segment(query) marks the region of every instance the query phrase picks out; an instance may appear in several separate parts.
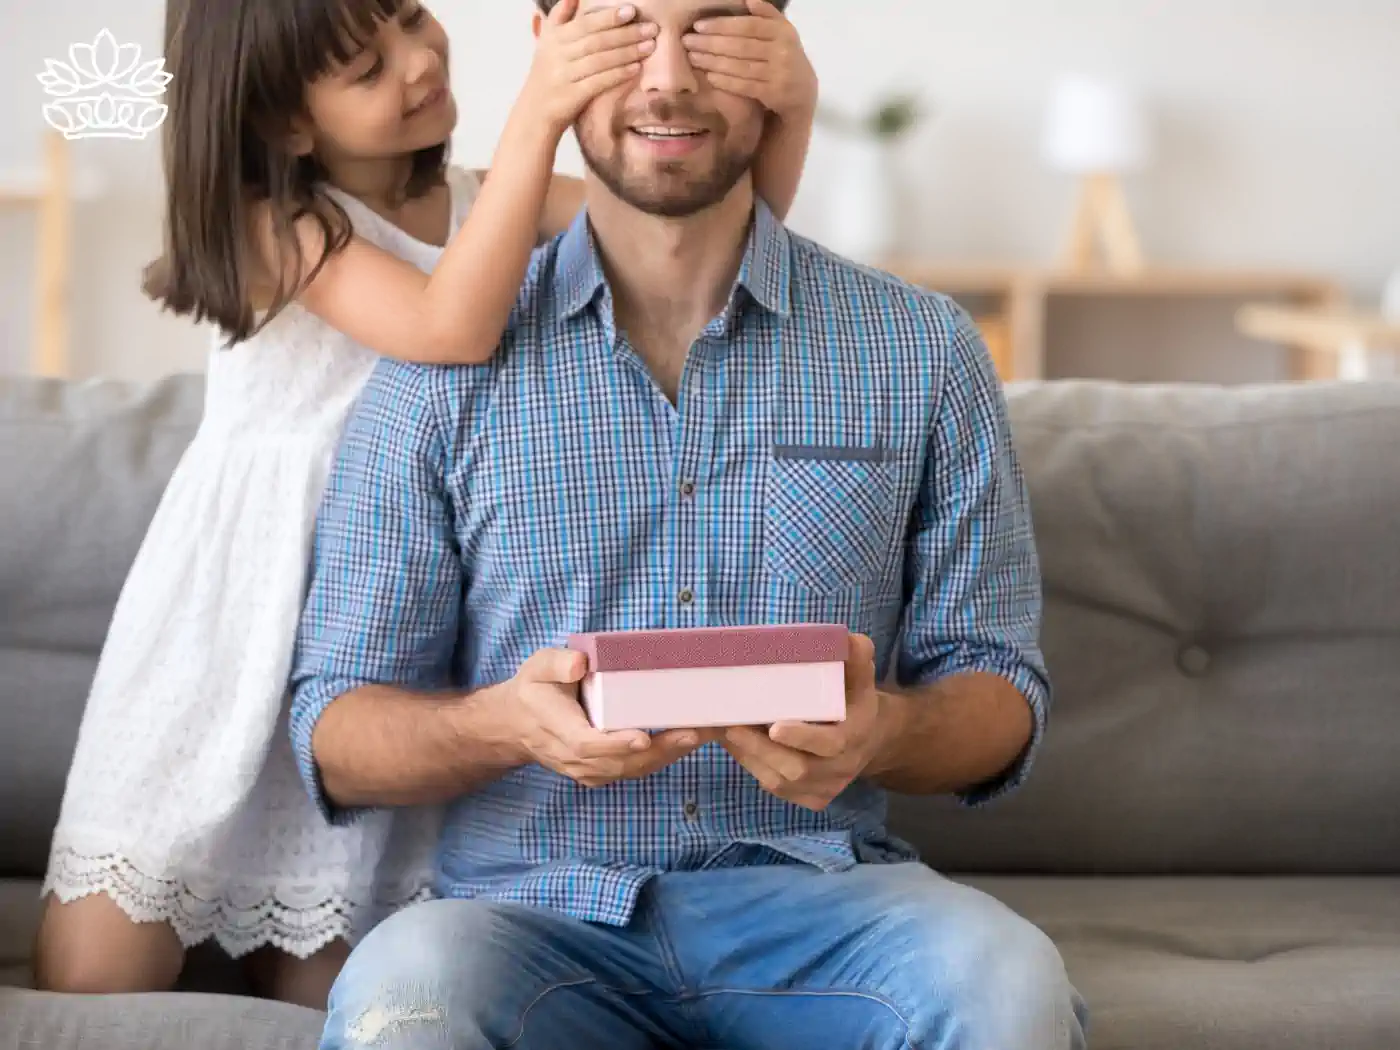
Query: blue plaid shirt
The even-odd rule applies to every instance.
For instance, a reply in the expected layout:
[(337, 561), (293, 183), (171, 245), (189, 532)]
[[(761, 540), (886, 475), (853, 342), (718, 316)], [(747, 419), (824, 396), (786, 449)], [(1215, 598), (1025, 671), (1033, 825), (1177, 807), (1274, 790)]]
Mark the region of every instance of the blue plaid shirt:
[[(987, 671), (1011, 681), (1034, 711), (1034, 742), (1013, 770), (966, 797), (975, 804), (1014, 786), (1025, 774), (1044, 728), (1049, 690), (1037, 643), (1041, 587), (1022, 477), (1013, 450), (1000, 385), (970, 319), (949, 300), (843, 261), (787, 231), (759, 204), (741, 270), (727, 305), (691, 349), (674, 406), (659, 389), (614, 320), (613, 305), (585, 217), (538, 253), (498, 355), (482, 367), (431, 368), (386, 361), (375, 372), (347, 429), (316, 530), (314, 569), (295, 662), (291, 731), (307, 788), (332, 821), (354, 819), (324, 798), (310, 745), (315, 722), (334, 699), (365, 684), (474, 690), (509, 678), (532, 652), (561, 644), (570, 632), (809, 621), (842, 623), (876, 641), (877, 670), (912, 688), (958, 672)], [(886, 832), (884, 792), (859, 781), (819, 814), (767, 794), (722, 748), (712, 744), (644, 780), (588, 790), (539, 766), (522, 767), (450, 806), (437, 862), (439, 894), (525, 902), (591, 921), (625, 924), (643, 885), (656, 872), (759, 863), (802, 863), (833, 872), (864, 862), (913, 860), (911, 848)]]

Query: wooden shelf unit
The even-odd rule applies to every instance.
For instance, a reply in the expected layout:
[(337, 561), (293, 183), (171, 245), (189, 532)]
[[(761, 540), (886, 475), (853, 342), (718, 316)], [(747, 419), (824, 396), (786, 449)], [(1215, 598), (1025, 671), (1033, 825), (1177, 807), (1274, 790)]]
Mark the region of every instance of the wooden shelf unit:
[(37, 211), (34, 314), (32, 335), (31, 370), (38, 375), (65, 379), (70, 373), (68, 334), (68, 286), (71, 267), (71, 243), (74, 191), (69, 144), (60, 133), (50, 131), (45, 135), (43, 169), (31, 175), (26, 173), (0, 177), (0, 210), (17, 208)]
[(1400, 318), (1345, 309), (1249, 304), (1237, 313), (1237, 327), (1245, 334), (1260, 340), (1301, 346), (1332, 357), (1342, 378), (1359, 379), (1372, 378), (1381, 362), (1387, 366), (1386, 372), (1393, 375), (1396, 364), (1400, 362)]
[[(1049, 303), (1056, 298), (1105, 299), (1118, 298), (1271, 300), (1298, 307), (1336, 309), (1345, 304), (1345, 294), (1334, 281), (1318, 275), (1283, 272), (1153, 268), (1130, 274), (1007, 265), (964, 266), (894, 258), (881, 268), (911, 283), (959, 298), (977, 297), (991, 306), (973, 311), (1004, 381), (1044, 379), (1046, 375), (1046, 316)], [(1336, 377), (1336, 356), (1302, 343), (1290, 346), (1290, 376), (1299, 379), (1322, 379)]]

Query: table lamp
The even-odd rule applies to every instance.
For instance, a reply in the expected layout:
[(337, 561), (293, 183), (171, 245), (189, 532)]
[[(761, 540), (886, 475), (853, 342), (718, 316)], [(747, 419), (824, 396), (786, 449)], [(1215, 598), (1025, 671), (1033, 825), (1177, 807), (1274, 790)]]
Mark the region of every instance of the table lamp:
[(1096, 243), (1101, 247), (1108, 270), (1125, 275), (1142, 270), (1143, 256), (1120, 177), (1147, 165), (1152, 152), (1147, 117), (1138, 99), (1120, 85), (1083, 76), (1065, 76), (1056, 84), (1047, 114), (1043, 146), (1045, 160), (1057, 169), (1080, 177), (1079, 197), (1066, 250), (1066, 265), (1077, 273), (1093, 269)]

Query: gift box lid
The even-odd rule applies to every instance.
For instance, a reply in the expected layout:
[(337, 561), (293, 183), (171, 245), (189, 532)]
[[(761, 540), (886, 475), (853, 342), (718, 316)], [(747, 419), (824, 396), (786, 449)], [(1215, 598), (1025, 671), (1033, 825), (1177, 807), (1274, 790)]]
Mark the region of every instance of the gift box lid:
[(590, 672), (624, 671), (833, 662), (844, 662), (849, 648), (849, 631), (845, 625), (823, 624), (786, 624), (778, 625), (600, 632), (570, 635), (568, 648), (587, 654)]

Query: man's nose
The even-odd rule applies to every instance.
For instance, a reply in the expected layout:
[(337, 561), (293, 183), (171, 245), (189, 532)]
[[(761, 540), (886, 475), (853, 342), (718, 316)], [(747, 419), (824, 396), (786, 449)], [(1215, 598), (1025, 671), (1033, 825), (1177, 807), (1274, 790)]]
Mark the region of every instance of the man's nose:
[(681, 41), (680, 34), (663, 32), (657, 36), (655, 51), (643, 60), (640, 78), (640, 86), (643, 91), (667, 94), (694, 93), (699, 89), (698, 75), (691, 64), (689, 54)]

